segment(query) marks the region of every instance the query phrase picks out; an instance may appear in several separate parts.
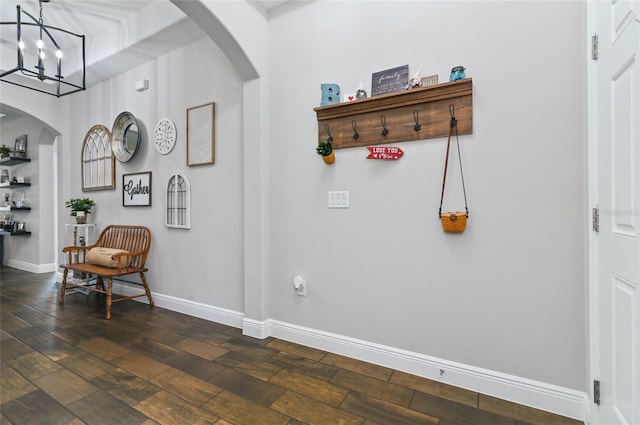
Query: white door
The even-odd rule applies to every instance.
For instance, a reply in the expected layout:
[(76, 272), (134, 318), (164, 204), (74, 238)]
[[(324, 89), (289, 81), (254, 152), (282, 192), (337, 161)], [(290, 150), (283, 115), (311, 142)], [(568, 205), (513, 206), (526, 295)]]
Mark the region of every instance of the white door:
[(594, 192), (600, 211), (600, 230), (594, 237), (592, 261), (596, 261), (592, 293), (595, 297), (594, 334), (596, 339), (594, 376), (600, 381), (600, 406), (595, 408), (595, 423), (603, 425), (640, 425), (640, 123), (640, 25), (637, 1), (596, 1), (596, 16), (599, 52), (596, 64), (597, 94), (597, 129), (596, 144), (597, 170), (590, 170), (596, 188)]

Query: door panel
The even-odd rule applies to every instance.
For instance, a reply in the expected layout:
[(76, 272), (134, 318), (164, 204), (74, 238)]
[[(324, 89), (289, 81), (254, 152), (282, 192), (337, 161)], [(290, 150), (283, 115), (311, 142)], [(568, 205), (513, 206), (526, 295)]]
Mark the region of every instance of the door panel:
[(605, 425), (640, 425), (640, 173), (640, 86), (640, 67), (638, 63), (640, 50), (640, 22), (635, 21), (638, 17), (638, 1), (615, 1), (596, 1), (597, 31), (599, 38), (599, 57), (596, 63), (596, 129), (597, 169), (589, 171), (596, 179), (595, 198), (600, 207), (600, 232), (594, 237), (596, 270), (593, 293), (597, 299), (593, 334), (596, 338), (594, 356), (596, 360), (594, 376), (600, 380), (601, 403), (595, 414), (595, 423)]
[(612, 204), (614, 213), (612, 216), (615, 233), (631, 236), (637, 236), (637, 228), (638, 216), (630, 213), (637, 201), (638, 195), (638, 177), (635, 150), (637, 150), (633, 140), (633, 121), (630, 116), (637, 112), (631, 95), (635, 81), (633, 77), (637, 72), (636, 62), (634, 58), (630, 58), (613, 76), (611, 80), (612, 106), (612, 114), (613, 124), (611, 128), (611, 135), (613, 162), (612, 172), (613, 176), (611, 190), (613, 194)]
[(613, 317), (613, 341), (612, 345), (613, 353), (613, 381), (612, 406), (615, 410), (615, 415), (621, 419), (619, 423), (630, 424), (638, 424), (634, 419), (633, 393), (637, 391), (637, 382), (633, 383), (634, 357), (634, 344), (637, 345), (637, 331), (634, 327), (635, 320), (638, 316), (637, 308), (638, 304), (638, 293), (637, 286), (619, 277), (614, 275), (613, 280), (614, 293), (613, 300), (613, 309), (615, 313)]

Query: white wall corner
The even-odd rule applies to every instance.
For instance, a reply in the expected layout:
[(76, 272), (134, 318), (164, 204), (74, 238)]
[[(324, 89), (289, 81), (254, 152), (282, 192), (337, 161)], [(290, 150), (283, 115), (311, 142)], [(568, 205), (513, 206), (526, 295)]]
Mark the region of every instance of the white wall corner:
[(41, 264), (36, 266), (37, 270), (36, 273), (40, 274), (43, 273), (50, 273), (56, 271), (56, 264), (54, 263), (50, 263), (48, 264)]
[(243, 321), (243, 327), (242, 327), (244, 335), (259, 339), (264, 339), (271, 336), (271, 320), (259, 321), (251, 319), (245, 318)]
[(584, 406), (583, 419), (582, 419), (586, 425), (589, 425), (594, 424), (593, 420), (593, 414), (592, 407), (594, 406), (591, 402), (590, 396), (589, 394), (585, 394)]

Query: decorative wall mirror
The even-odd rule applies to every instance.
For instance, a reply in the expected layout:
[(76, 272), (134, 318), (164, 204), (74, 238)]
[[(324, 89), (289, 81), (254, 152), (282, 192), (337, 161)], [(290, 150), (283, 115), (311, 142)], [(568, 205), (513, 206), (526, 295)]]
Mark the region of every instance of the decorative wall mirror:
[(111, 134), (111, 139), (112, 149), (115, 156), (120, 162), (126, 162), (130, 160), (138, 150), (141, 140), (141, 132), (137, 121), (134, 115), (129, 112), (121, 112), (114, 122)]
[(215, 163), (215, 102), (205, 104), (187, 109), (187, 165), (190, 166), (202, 165)]

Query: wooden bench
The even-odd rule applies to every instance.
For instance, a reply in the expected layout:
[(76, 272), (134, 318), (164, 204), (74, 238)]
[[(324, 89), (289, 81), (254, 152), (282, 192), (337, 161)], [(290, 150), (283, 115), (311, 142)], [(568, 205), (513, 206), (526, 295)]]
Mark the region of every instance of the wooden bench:
[[(64, 269), (59, 298), (59, 304), (63, 305), (66, 292), (78, 288), (87, 289), (99, 293), (106, 294), (106, 319), (111, 319), (111, 307), (113, 302), (128, 300), (146, 295), (152, 308), (154, 304), (144, 273), (148, 270), (145, 266), (151, 243), (151, 234), (148, 228), (143, 226), (119, 225), (109, 225), (100, 234), (95, 244), (88, 246), (71, 246), (63, 248), (63, 252), (68, 254), (68, 263), (60, 266)], [(114, 280), (144, 287), (145, 292), (129, 296), (119, 296), (114, 300), (112, 296), (112, 286)], [(69, 270), (87, 274), (88, 278), (81, 282), (67, 282)], [(88, 262), (88, 258), (92, 260), (99, 251), (103, 251), (103, 259), (110, 260), (111, 264), (107, 266)], [(122, 277), (138, 273), (142, 283), (124, 279)], [(127, 251), (111, 254), (109, 250), (114, 249)], [(95, 248), (108, 248), (101, 250), (90, 251)], [(105, 279), (107, 283), (106, 289), (104, 283)]]

